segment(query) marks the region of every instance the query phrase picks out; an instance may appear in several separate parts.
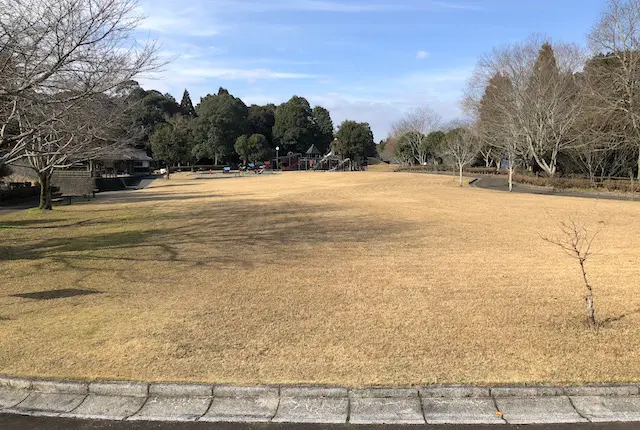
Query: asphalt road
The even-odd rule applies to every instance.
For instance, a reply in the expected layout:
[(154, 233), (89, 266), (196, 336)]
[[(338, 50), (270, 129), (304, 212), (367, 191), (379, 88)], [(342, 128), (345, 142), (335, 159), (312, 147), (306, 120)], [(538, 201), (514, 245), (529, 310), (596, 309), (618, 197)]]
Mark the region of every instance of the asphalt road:
[[(626, 201), (635, 200), (635, 197), (629, 195), (594, 191), (568, 190), (556, 190), (549, 188), (530, 186), (514, 183), (513, 186), (513, 192), (518, 193), (545, 195), (588, 198), (608, 200), (619, 200)], [(502, 191), (508, 191), (508, 179), (504, 176), (494, 176), (488, 175), (486, 176), (479, 176), (477, 180), (471, 184), (472, 186), (486, 189)]]
[(154, 430), (291, 430), (344, 430), (348, 429), (365, 430), (387, 430), (391, 429), (424, 430), (487, 430), (506, 429), (513, 430), (517, 429), (528, 430), (634, 430), (640, 427), (640, 423), (568, 424), (513, 426), (482, 426), (476, 425), (466, 426), (446, 425), (402, 426), (384, 425), (365, 425), (361, 426), (347, 425), (280, 424), (267, 423), (263, 424), (193, 423), (163, 423), (141, 422), (117, 422), (91, 421), (57, 418), (18, 416), (20, 415), (0, 415), (0, 429), (57, 430), (101, 429)]

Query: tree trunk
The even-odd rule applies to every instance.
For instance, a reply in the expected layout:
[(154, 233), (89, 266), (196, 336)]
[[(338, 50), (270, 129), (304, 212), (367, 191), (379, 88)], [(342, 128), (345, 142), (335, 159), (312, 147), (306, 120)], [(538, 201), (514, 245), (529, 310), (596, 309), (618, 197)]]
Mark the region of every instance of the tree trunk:
[(638, 156), (637, 166), (638, 168), (637, 179), (640, 180), (640, 149), (639, 147)]
[(463, 166), (461, 165), (459, 165), (459, 186), (462, 187), (463, 187)]
[(169, 163), (167, 163), (166, 174), (166, 179), (169, 180), (170, 178), (170, 167)]
[(587, 313), (587, 319), (589, 326), (593, 328), (597, 327), (595, 315), (595, 311), (593, 291), (591, 286), (588, 280), (585, 267), (585, 260), (580, 258), (580, 264), (583, 277), (587, 291), (587, 293), (585, 296), (585, 301)]
[(40, 193), (40, 198), (39, 209), (44, 210), (52, 210), (52, 193), (51, 174), (47, 172), (43, 173), (38, 173), (41, 188)]
[(594, 298), (593, 296), (590, 292), (589, 294), (585, 296), (585, 300), (587, 311), (587, 317), (588, 323), (590, 327), (596, 327), (595, 309), (594, 304)]
[(512, 192), (513, 188), (513, 176), (514, 170), (513, 166), (510, 165), (509, 167), (508, 182), (509, 188), (509, 192)]

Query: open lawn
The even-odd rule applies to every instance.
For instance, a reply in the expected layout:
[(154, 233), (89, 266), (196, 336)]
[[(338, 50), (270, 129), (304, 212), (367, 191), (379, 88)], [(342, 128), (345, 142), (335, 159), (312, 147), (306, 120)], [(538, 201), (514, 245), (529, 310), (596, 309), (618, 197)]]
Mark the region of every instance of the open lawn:
[[(640, 380), (640, 202), (598, 201), (592, 220), (608, 224), (595, 244), (598, 255), (588, 262), (599, 319), (614, 319), (597, 333), (586, 329), (580, 272), (576, 262), (539, 237), (556, 232), (553, 218), (592, 213), (596, 200), (552, 196), (520, 195), (457, 186), (454, 177), (373, 171), (348, 173), (291, 173), (196, 181), (185, 175), (157, 181), (149, 189), (101, 197), (95, 201), (57, 207), (50, 213), (31, 211), (0, 215), (0, 373), (52, 377), (188, 381), (247, 384), (262, 383), (315, 383), (349, 385), (456, 383), (491, 384), (514, 383), (571, 383)], [(55, 289), (93, 290), (100, 293), (41, 301), (12, 295)]]

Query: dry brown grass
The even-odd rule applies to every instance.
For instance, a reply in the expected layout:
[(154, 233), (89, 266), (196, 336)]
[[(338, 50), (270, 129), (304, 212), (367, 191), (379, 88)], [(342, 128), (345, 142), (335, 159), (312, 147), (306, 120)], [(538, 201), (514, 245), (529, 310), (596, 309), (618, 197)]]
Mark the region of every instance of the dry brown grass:
[[(192, 180), (185, 173), (141, 191), (56, 208), (52, 213), (26, 212), (0, 216), (0, 373), (53, 377), (204, 381), (220, 383), (317, 383), (353, 385), (451, 383), (569, 383), (640, 380), (640, 296), (637, 291), (640, 268), (640, 221), (637, 202), (600, 201), (595, 216), (608, 224), (595, 245), (599, 254), (589, 262), (599, 318), (622, 318), (593, 333), (586, 328), (579, 270), (576, 263), (539, 238), (555, 229), (546, 212), (558, 217), (592, 212), (594, 200), (549, 196), (517, 195), (470, 188), (459, 189), (452, 177), (371, 171), (348, 173), (292, 173), (234, 179)], [(61, 288), (97, 289), (101, 294), (45, 301), (21, 299), (10, 295)]]

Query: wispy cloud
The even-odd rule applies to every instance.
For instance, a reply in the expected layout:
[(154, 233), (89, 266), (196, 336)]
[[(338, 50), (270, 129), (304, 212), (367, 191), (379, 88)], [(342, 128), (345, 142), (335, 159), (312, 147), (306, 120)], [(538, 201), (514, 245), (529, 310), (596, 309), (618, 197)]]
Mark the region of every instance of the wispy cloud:
[(454, 2), (448, 1), (450, 2), (438, 1), (431, 1), (430, 3), (435, 6), (436, 6), (448, 9), (466, 10), (473, 11), (480, 10), (484, 9), (478, 4), (466, 3)]
[(311, 74), (276, 71), (268, 69), (248, 69), (232, 68), (210, 67), (197, 67), (187, 69), (182, 72), (182, 76), (190, 76), (198, 78), (213, 78), (225, 80), (245, 80), (250, 81), (280, 79), (318, 79), (322, 76)]
[(428, 51), (420, 50), (416, 53), (416, 58), (419, 60), (423, 60), (427, 58), (429, 55)]
[(141, 14), (146, 17), (138, 26), (139, 29), (152, 31), (165, 34), (176, 34), (205, 37), (215, 36), (221, 33), (222, 28), (208, 23), (202, 22), (191, 14), (178, 14), (174, 12), (160, 9), (155, 10), (149, 6), (145, 8), (141, 8)]
[(222, 13), (232, 12), (257, 13), (283, 11), (316, 12), (347, 13), (370, 13), (393, 12), (417, 10), (431, 10), (440, 8), (464, 10), (477, 10), (481, 8), (478, 4), (453, 0), (448, 1), (412, 0), (396, 1), (387, 1), (382, 2), (378, 0), (369, 1), (359, 0), (340, 1), (336, 0), (214, 0), (206, 2), (212, 9)]

